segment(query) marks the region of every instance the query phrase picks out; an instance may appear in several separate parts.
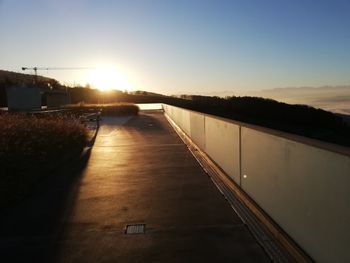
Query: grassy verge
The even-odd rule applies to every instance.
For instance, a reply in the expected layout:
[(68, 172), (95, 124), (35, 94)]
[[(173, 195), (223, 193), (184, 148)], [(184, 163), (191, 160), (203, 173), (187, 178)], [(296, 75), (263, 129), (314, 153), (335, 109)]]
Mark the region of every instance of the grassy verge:
[(137, 115), (139, 111), (139, 107), (137, 105), (130, 103), (124, 103), (102, 104), (86, 104), (80, 103), (78, 104), (66, 105), (65, 108), (74, 110), (87, 111), (101, 111), (102, 116), (113, 116), (132, 115)]
[(0, 114), (0, 167), (1, 171), (0, 176), (0, 207), (16, 200), (20, 199), (33, 188), (38, 179), (44, 176), (49, 176), (58, 165), (64, 160), (70, 157), (78, 156), (86, 145), (87, 139), (87, 129), (72, 115), (40, 115), (40, 116), (20, 114), (6, 114)]

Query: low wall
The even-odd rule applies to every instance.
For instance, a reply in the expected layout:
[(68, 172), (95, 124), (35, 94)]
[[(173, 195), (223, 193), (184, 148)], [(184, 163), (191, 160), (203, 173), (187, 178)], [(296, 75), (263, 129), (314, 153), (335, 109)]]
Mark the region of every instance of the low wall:
[(280, 226), (317, 262), (350, 262), (350, 252), (349, 248), (350, 240), (350, 156), (347, 151), (339, 150), (337, 146), (332, 145), (305, 138), (233, 121), (172, 106), (164, 105), (163, 107), (166, 114), (214, 161)]
[(211, 159), (215, 161), (229, 177), (235, 181), (239, 185), (241, 184), (240, 165), (240, 126), (235, 124), (207, 116), (205, 116), (205, 149), (203, 149)]

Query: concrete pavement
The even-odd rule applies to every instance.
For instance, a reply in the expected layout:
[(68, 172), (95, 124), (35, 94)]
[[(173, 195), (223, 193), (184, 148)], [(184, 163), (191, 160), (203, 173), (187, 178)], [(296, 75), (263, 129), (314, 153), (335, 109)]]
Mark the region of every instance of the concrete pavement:
[[(68, 200), (64, 201), (65, 207), (61, 211), (55, 231), (47, 231), (41, 240), (32, 236), (23, 238), (37, 243), (34, 250), (26, 249), (22, 239), (17, 248), (25, 251), (27, 259), (44, 259), (37, 256), (41, 249), (47, 256), (44, 261), (67, 262), (270, 262), (265, 253), (191, 154), (161, 113), (152, 113), (126, 119), (107, 117), (102, 120), (100, 130), (85, 169), (78, 175), (74, 185), (67, 193)], [(124, 233), (125, 225), (141, 222), (146, 225), (146, 234), (128, 235)], [(10, 231), (6, 238), (2, 238), (1, 249), (10, 238)], [(17, 247), (12, 245), (10, 251), (15, 252)], [(33, 235), (36, 231), (30, 231)], [(51, 240), (45, 244), (45, 240)]]

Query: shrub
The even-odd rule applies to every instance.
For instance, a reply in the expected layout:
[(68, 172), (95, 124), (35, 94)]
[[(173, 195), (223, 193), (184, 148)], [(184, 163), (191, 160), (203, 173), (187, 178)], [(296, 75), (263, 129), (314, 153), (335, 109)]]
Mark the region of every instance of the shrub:
[(135, 104), (129, 103), (124, 103), (102, 104), (88, 104), (80, 103), (78, 104), (66, 105), (65, 108), (74, 110), (89, 111), (101, 111), (102, 116), (112, 116), (131, 115), (137, 115), (139, 111), (139, 107)]
[(23, 197), (41, 176), (47, 175), (66, 157), (80, 154), (87, 141), (87, 130), (77, 119), (67, 115), (40, 115), (10, 114), (6, 113), (0, 115), (0, 172), (0, 206), (10, 201)]

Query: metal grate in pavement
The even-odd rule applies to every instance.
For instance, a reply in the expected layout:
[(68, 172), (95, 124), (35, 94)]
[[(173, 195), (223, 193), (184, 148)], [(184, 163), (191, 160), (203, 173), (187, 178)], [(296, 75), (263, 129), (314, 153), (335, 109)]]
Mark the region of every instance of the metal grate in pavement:
[(125, 234), (129, 235), (138, 234), (145, 234), (145, 230), (146, 226), (145, 224), (128, 224), (127, 226), (126, 224), (125, 230)]

